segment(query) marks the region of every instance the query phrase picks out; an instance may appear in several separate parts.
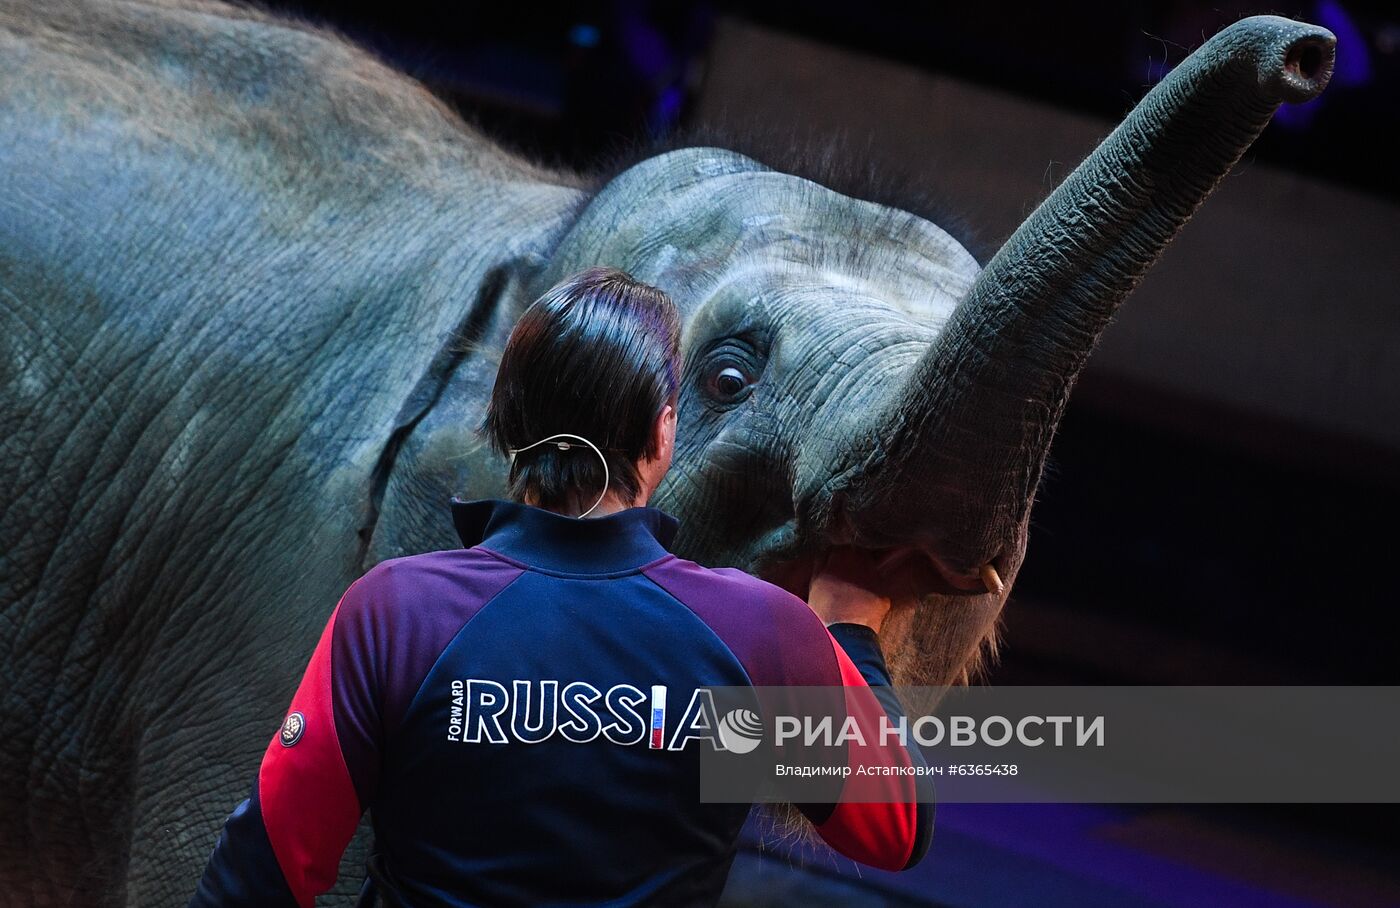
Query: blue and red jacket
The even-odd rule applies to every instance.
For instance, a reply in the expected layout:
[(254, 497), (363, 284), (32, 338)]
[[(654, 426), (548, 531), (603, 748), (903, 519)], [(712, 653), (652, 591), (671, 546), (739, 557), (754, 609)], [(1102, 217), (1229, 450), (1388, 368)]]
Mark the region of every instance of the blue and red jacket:
[[(825, 626), (799, 597), (735, 569), (707, 569), (667, 551), (678, 521), (660, 510), (641, 506), (584, 521), (508, 500), (453, 501), (453, 518), (464, 547), (386, 560), (349, 586), (331, 615), (281, 727), (269, 744), (250, 795), (229, 816), (190, 906), (312, 906), (314, 897), (330, 888), (363, 812), (369, 809), (379, 858), (405, 904), (415, 906), (592, 904), (676, 906), (713, 903), (721, 893), (750, 805), (700, 802), (697, 747), (671, 748), (667, 726), (700, 687), (867, 685), (893, 723), (902, 718), (876, 637), (858, 624)], [(855, 860), (885, 869), (903, 869), (921, 860), (931, 836), (933, 806), (915, 776), (885, 777), (855, 800), (845, 792), (830, 803), (799, 805), (828, 844)], [(906, 768), (923, 758), (894, 741), (879, 759)], [(657, 711), (657, 688), (668, 690), (670, 717)]]

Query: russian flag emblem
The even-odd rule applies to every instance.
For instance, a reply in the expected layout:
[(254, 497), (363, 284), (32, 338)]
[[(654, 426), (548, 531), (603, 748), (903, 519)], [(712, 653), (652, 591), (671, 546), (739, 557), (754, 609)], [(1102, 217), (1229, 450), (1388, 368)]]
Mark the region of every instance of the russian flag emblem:
[(667, 690), (665, 686), (654, 684), (651, 688), (651, 699), (652, 703), (651, 716), (651, 729), (649, 747), (653, 749), (663, 749), (665, 722), (666, 696)]

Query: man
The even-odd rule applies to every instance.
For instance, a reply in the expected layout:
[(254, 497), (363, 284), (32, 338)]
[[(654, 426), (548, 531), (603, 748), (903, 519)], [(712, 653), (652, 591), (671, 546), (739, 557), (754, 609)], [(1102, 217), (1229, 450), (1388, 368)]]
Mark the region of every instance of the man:
[[(877, 640), (889, 603), (877, 583), (838, 555), (813, 581), (809, 602), (734, 569), (709, 570), (666, 550), (679, 523), (646, 503), (671, 465), (681, 378), (679, 316), (669, 297), (615, 269), (593, 268), (555, 285), (524, 313), (505, 348), (484, 426), (496, 448), (511, 457), (508, 500), (451, 501), (452, 515), (464, 548), (385, 560), (350, 586), (333, 613), (248, 798), (229, 817), (191, 906), (308, 906), (334, 883), (340, 858), (364, 810), (371, 810), (376, 842), (364, 898), (408, 906), (593, 904), (678, 906), (712, 904), (721, 893), (750, 804), (701, 803), (697, 783), (704, 728), (693, 712), (708, 687), (832, 687), (861, 695), (896, 726), (902, 717)], [(933, 808), (907, 773), (864, 784), (842, 782), (829, 801), (799, 807), (824, 840), (853, 859), (888, 869), (911, 867), (927, 851)], [(922, 763), (917, 751), (881, 742), (867, 714), (871, 742), (860, 756), (906, 770)]]

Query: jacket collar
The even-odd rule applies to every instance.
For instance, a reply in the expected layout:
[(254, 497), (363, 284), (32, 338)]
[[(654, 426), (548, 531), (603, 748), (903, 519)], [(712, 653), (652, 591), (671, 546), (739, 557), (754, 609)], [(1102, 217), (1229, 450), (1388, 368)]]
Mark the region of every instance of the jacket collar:
[(680, 522), (674, 517), (654, 507), (634, 507), (597, 518), (576, 518), (514, 501), (499, 499), (463, 500), (453, 496), (450, 503), (454, 524), (464, 547), (480, 546), (526, 566), (565, 573), (600, 574), (634, 570), (666, 556)]

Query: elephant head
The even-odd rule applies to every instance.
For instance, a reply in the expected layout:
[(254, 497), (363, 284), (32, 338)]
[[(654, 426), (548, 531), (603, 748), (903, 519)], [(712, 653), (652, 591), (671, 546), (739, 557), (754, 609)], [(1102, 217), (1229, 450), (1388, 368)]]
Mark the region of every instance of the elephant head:
[(1120, 303), (1268, 122), (1278, 104), (1314, 98), (1330, 77), (1335, 39), (1326, 30), (1274, 17), (1256, 17), (1222, 30), (1174, 70), (1028, 218), (983, 268), (944, 229), (899, 209), (853, 199), (718, 147), (683, 148), (647, 159), (616, 176), (592, 199), (541, 276), (544, 284), (589, 264), (612, 264), (670, 292), (684, 310), (686, 365), (676, 463), (654, 503), (684, 518), (677, 550), (703, 563), (738, 565), (802, 593), (823, 551), (854, 546), (890, 574), (919, 606), (900, 610), (887, 645), (901, 682), (944, 685), (966, 680), (995, 636), (996, 623), (1026, 552), (1028, 520), (1049, 447), (1077, 376)]

